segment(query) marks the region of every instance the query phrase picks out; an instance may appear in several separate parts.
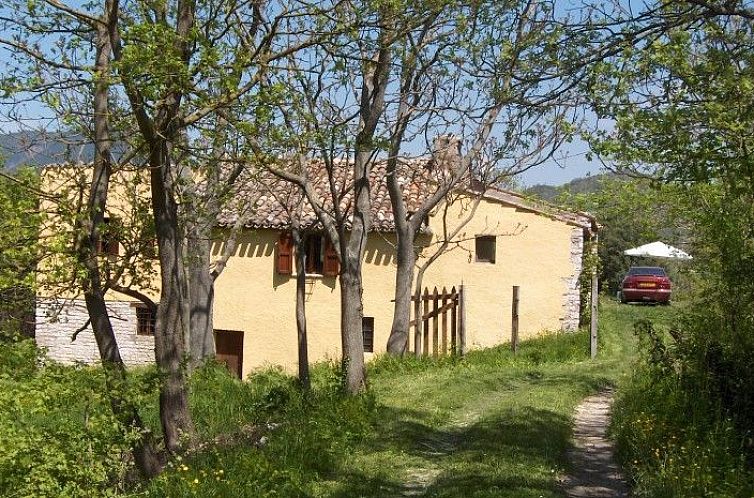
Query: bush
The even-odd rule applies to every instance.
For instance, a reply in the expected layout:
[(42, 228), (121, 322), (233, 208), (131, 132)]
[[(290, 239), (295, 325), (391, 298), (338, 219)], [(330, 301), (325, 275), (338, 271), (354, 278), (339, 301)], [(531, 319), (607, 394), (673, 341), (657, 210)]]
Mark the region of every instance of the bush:
[[(683, 334), (677, 330), (671, 331), (672, 341), (646, 321), (637, 323), (635, 329), (639, 337), (641, 360), (631, 381), (622, 389), (613, 409), (612, 431), (617, 441), (619, 457), (636, 482), (635, 496), (656, 497), (701, 496), (729, 497), (750, 496), (754, 493), (754, 479), (749, 461), (751, 437), (747, 426), (741, 426), (731, 409), (740, 403), (721, 394), (729, 391), (719, 388), (722, 371), (727, 382), (734, 382), (737, 386), (742, 378), (735, 368), (711, 366), (715, 364), (730, 365), (732, 360), (720, 348), (719, 337), (710, 337), (705, 327), (695, 329), (689, 319), (681, 322), (689, 332)], [(739, 413), (736, 417), (748, 417), (752, 415)], [(704, 322), (694, 321), (698, 327)]]
[[(0, 378), (0, 483), (0, 490), (13, 490), (13, 496), (99, 496), (109, 494), (120, 487), (130, 466), (128, 455), (130, 445), (136, 435), (128, 432), (115, 419), (104, 396), (104, 378), (100, 369), (67, 367), (51, 364), (24, 379)], [(19, 343), (21, 350), (19, 356), (28, 355), (26, 343)]]
[[(310, 484), (316, 477), (333, 473), (347, 457), (350, 447), (371, 432), (375, 404), (372, 395), (348, 396), (341, 393), (341, 380), (337, 369), (331, 365), (320, 365), (313, 368), (313, 389), (310, 393), (300, 390), (295, 379), (274, 369), (252, 375), (247, 383), (232, 379), (224, 370), (210, 365), (199, 371), (192, 381), (192, 395), (197, 423), (219, 427), (226, 416), (235, 417), (225, 421), (225, 431), (237, 432), (235, 437), (225, 438), (204, 452), (171, 462), (167, 471), (151, 482), (141, 491), (148, 496), (200, 496), (204, 497), (243, 496), (310, 496)], [(251, 424), (248, 438), (236, 430), (238, 419)], [(214, 401), (210, 407), (208, 392), (201, 392), (211, 388)]]
[(31, 378), (35, 374), (43, 356), (32, 339), (24, 339), (19, 336), (0, 339), (0, 379), (22, 380)]

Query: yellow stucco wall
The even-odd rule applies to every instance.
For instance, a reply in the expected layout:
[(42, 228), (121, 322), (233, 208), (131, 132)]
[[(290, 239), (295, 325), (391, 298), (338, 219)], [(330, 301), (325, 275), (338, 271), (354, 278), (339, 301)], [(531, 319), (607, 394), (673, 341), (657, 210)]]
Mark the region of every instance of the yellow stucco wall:
[[(278, 275), (275, 270), (275, 248), (280, 232), (275, 230), (244, 231), (239, 238), (236, 251), (228, 261), (228, 265), (216, 282), (214, 325), (216, 329), (244, 331), (244, 348), (243, 369), (244, 375), (262, 366), (279, 365), (291, 370), (295, 368), (297, 360), (297, 338), (295, 316), (295, 300), (296, 282), (295, 275)], [(372, 234), (365, 256), (364, 271), (364, 316), (373, 316), (375, 320), (375, 350), (384, 350), (389, 333), (392, 316), (392, 298), (395, 274), (395, 259), (393, 248), (383, 234)], [(307, 296), (306, 303), (310, 361), (339, 358), (341, 346), (340, 331), (340, 293), (337, 277), (314, 276), (307, 279)], [(222, 247), (220, 243), (213, 245), (213, 253), (218, 255)]]
[[(571, 259), (571, 239), (573, 232), (581, 229), (543, 215), (519, 209), (492, 199), (481, 200), (473, 218), (456, 238), (461, 241), (437, 260), (425, 274), (423, 284), (431, 289), (463, 285), (466, 293), (467, 344), (469, 348), (493, 346), (510, 340), (512, 286), (520, 285), (520, 337), (524, 338), (548, 330), (553, 331), (561, 328), (566, 280), (574, 275), (574, 265)], [(297, 341), (295, 315), (295, 275), (277, 275), (275, 268), (276, 246), (280, 232), (276, 230), (243, 230), (225, 270), (216, 282), (214, 321), (214, 329), (244, 332), (243, 376), (263, 366), (280, 365), (289, 370), (295, 370), (297, 358)], [(365, 316), (374, 317), (374, 354), (384, 352), (392, 321), (395, 272), (395, 234), (371, 233), (366, 252), (363, 275)], [(340, 296), (337, 277), (308, 277), (306, 302), (310, 360), (338, 359), (340, 355)], [(422, 247), (420, 261), (431, 254), (443, 231), (443, 212), (451, 230), (469, 213), (470, 200), (436, 208), (429, 220), (432, 236), (422, 235), (417, 240)], [(474, 238), (478, 235), (496, 235), (496, 260), (494, 264), (476, 261)], [(118, 195), (118, 188), (112, 188), (108, 209), (109, 215), (127, 219), (129, 197)], [(44, 179), (49, 191), (56, 191), (56, 184), (69, 180), (68, 175), (81, 172), (73, 169), (61, 169)], [(154, 273), (154, 290), (148, 293), (157, 298), (159, 280)], [(222, 243), (213, 244), (213, 257), (222, 253)], [(128, 297), (109, 293), (108, 299), (130, 301)], [(43, 208), (52, 209), (48, 202)]]
[[(575, 272), (571, 260), (571, 235), (574, 227), (538, 214), (522, 211), (495, 201), (484, 200), (457, 239), (465, 239), (459, 246), (442, 255), (426, 272), (423, 283), (430, 288), (463, 284), (466, 292), (467, 344), (469, 348), (490, 346), (510, 340), (512, 285), (520, 285), (520, 337), (524, 338), (548, 330), (560, 330), (566, 284), (563, 280)], [(295, 276), (279, 275), (275, 272), (275, 247), (280, 233), (274, 230), (255, 230), (242, 233), (235, 253), (217, 282), (214, 322), (216, 329), (244, 331), (243, 375), (262, 366), (277, 364), (293, 371), (297, 358), (297, 341), (295, 321)], [(394, 234), (371, 233), (364, 263), (364, 314), (374, 317), (374, 354), (384, 352), (392, 320), (395, 271)], [(307, 287), (307, 323), (309, 335), (309, 353), (311, 361), (340, 358), (340, 293), (336, 277), (309, 277)], [(474, 235), (496, 235), (496, 260), (495, 264), (477, 262), (474, 253)], [(419, 238), (424, 246), (421, 258), (427, 258), (442, 231), (441, 214), (434, 214), (429, 222), (434, 235)], [(449, 207), (447, 218), (451, 228), (467, 215), (468, 204), (460, 203)], [(212, 251), (218, 255), (222, 246), (216, 243)]]
[[(547, 330), (551, 331), (560, 330), (563, 313), (563, 296), (566, 291), (565, 279), (575, 271), (571, 262), (571, 237), (574, 227), (539, 214), (523, 211), (495, 201), (483, 200), (472, 219), (458, 236), (460, 247), (442, 255), (425, 274), (423, 283), (428, 286), (463, 284), (466, 297), (467, 343), (468, 347), (487, 347), (510, 340), (512, 288), (515, 284), (520, 287), (519, 316), (519, 338), (526, 338)], [(494, 264), (476, 261), (474, 237), (478, 235), (496, 235), (496, 260)], [(462, 203), (449, 207), (448, 224), (452, 227), (465, 216), (469, 208)], [(441, 216), (439, 212), (429, 220), (436, 236), (441, 233)]]

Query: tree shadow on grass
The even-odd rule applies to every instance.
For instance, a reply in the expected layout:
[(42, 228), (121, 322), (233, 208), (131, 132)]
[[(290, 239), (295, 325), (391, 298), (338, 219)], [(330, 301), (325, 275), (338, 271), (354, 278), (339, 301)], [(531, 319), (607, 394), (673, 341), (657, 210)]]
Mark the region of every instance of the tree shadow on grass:
[[(462, 497), (546, 497), (563, 496), (555, 477), (566, 467), (572, 427), (570, 417), (557, 411), (531, 406), (524, 399), (524, 404), (516, 403), (495, 405), (470, 424), (441, 427), (432, 426), (433, 411), (382, 405), (379, 410), (378, 437), (365, 442), (361, 449), (363, 468), (349, 468), (332, 477), (338, 481), (337, 493), (326, 495), (340, 498), (360, 497), (420, 496), (441, 498)], [(572, 371), (541, 373), (536, 369), (508, 378), (525, 397), (532, 386), (547, 387), (539, 396), (545, 396), (552, 390), (566, 389), (585, 395), (599, 390), (610, 383), (608, 378)], [(391, 458), (403, 459), (389, 469)]]
[(435, 473), (424, 483), (398, 482), (394, 479), (348, 471), (336, 477), (342, 484), (336, 493), (327, 496), (339, 497), (416, 496), (449, 497), (490, 496), (552, 496), (557, 494), (557, 484), (548, 476), (527, 471), (528, 466), (544, 469), (554, 469), (560, 467), (569, 443), (571, 423), (569, 418), (550, 411), (527, 407), (497, 411), (492, 415), (468, 426), (443, 429), (434, 428), (417, 421), (422, 412), (383, 407), (382, 417), (390, 417), (391, 432), (383, 438), (379, 438), (369, 447), (372, 452), (391, 451), (416, 457)]

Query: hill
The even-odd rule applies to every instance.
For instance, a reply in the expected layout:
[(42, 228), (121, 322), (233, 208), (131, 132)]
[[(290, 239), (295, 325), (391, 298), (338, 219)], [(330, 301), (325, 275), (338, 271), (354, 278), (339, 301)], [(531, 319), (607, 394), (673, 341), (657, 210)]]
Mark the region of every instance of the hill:
[(67, 162), (87, 162), (92, 160), (94, 151), (92, 143), (84, 143), (80, 135), (49, 134), (31, 131), (23, 131), (14, 133), (0, 134), (0, 156), (2, 167), (7, 170), (14, 170), (22, 165), (39, 166)]
[(578, 178), (559, 186), (555, 186), (539, 184), (525, 189), (524, 194), (533, 196), (549, 202), (556, 202), (558, 194), (566, 191), (574, 194), (589, 193), (599, 191), (601, 181), (606, 178), (616, 176), (614, 173), (604, 173), (596, 175)]

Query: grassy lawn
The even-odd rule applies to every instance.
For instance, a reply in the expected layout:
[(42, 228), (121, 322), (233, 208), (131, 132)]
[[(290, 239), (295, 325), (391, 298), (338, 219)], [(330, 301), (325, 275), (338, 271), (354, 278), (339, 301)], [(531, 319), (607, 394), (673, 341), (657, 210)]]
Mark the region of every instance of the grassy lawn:
[(521, 497), (558, 496), (557, 479), (567, 466), (565, 455), (569, 442), (573, 409), (582, 399), (605, 385), (617, 383), (630, 367), (634, 350), (633, 319), (647, 316), (666, 320), (670, 309), (658, 307), (620, 305), (606, 300), (602, 305), (600, 353), (596, 362), (588, 359), (588, 337), (585, 333), (551, 336), (525, 342), (516, 357), (505, 347), (470, 353), (464, 361), (454, 364), (395, 364), (385, 361), (374, 366), (370, 384), (379, 402), (376, 436), (366, 441), (350, 456), (341, 472), (317, 484), (315, 496), (397, 496), (466, 497), (500, 496)]
[[(282, 415), (270, 412), (271, 420), (281, 423), (281, 428), (269, 433), (269, 444), (260, 449), (244, 443), (215, 450), (186, 462), (186, 468), (168, 472), (144, 491), (150, 495), (368, 497), (405, 496), (448, 497), (538, 497), (559, 496), (558, 479), (567, 468), (566, 453), (569, 444), (572, 411), (583, 398), (606, 385), (618, 384), (630, 370), (635, 349), (632, 321), (646, 316), (660, 324), (669, 323), (675, 307), (621, 305), (606, 299), (601, 306), (599, 357), (594, 362), (588, 358), (588, 335), (584, 332), (543, 336), (522, 343), (515, 357), (506, 346), (470, 353), (462, 360), (378, 360), (370, 366), (370, 393), (356, 406), (328, 397), (303, 402), (301, 409), (286, 408)], [(216, 479), (219, 469), (223, 469), (223, 479)], [(368, 420), (359, 420), (368, 409)], [(214, 476), (216, 483), (203, 481)]]
[[(259, 373), (246, 383), (236, 380), (219, 367), (200, 370), (191, 381), (191, 404), (200, 439), (209, 442), (202, 450), (171, 462), (165, 472), (152, 481), (141, 485), (129, 484), (122, 454), (127, 444), (102, 395), (103, 379), (100, 369), (52, 366), (35, 373), (33, 348), (17, 357), (31, 369), (23, 376), (12, 364), (0, 372), (4, 396), (0, 419), (6, 427), (0, 434), (0, 496), (99, 496), (304, 497), (379, 497), (402, 496), (449, 497), (559, 497), (558, 479), (566, 470), (572, 411), (583, 398), (609, 384), (619, 384), (630, 371), (637, 344), (631, 327), (635, 319), (646, 317), (665, 329), (677, 307), (621, 305), (605, 299), (601, 308), (599, 357), (593, 361), (588, 358), (588, 333), (550, 334), (522, 343), (515, 357), (507, 346), (472, 352), (462, 359), (418, 360), (381, 358), (369, 365), (370, 390), (362, 396), (346, 397), (339, 394), (340, 377), (333, 367), (322, 364), (313, 370), (314, 391), (301, 394), (293, 379), (275, 371)], [(148, 369), (134, 375), (133, 400), (141, 406), (145, 421), (158, 432), (154, 373)], [(89, 465), (79, 465), (84, 453)]]

